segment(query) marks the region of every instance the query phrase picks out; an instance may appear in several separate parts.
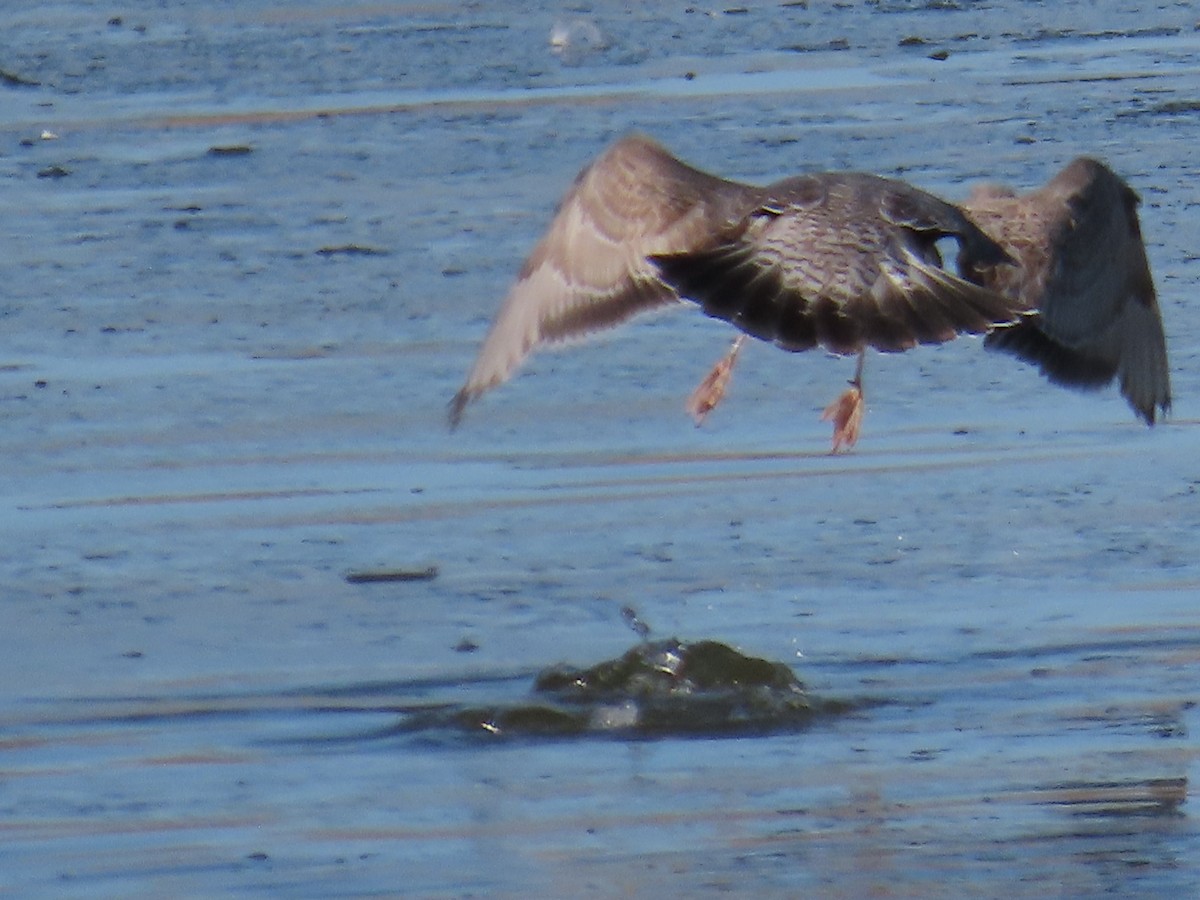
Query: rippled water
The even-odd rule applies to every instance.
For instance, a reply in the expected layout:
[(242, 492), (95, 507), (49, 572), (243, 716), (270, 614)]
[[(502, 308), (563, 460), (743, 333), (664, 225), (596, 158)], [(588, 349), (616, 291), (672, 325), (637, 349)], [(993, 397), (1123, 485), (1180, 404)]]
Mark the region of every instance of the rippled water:
[[(1195, 452), (1197, 227), (1196, 15), (1190, 10), (1015, 3), (744, 4), (735, 9), (597, 4), (561, 15), (590, 18), (604, 40), (554, 54), (548, 40), (559, 14), (508, 4), (166, 3), (130, 12), (81, 1), (1, 11), (0, 149), (6, 282), (0, 298), (0, 889), (16, 896), (697, 896), (722, 892), (760, 896), (1190, 896), (1200, 884), (1195, 792), (1200, 681), (1200, 463)], [(1079, 152), (1102, 156), (1143, 195), (1142, 217), (1168, 329), (1177, 404), (1167, 425), (1144, 430), (1114, 392), (1071, 395), (969, 339), (867, 362), (869, 415), (856, 453), (832, 458), (819, 412), (850, 375), (850, 361), (747, 347), (726, 404), (698, 431), (681, 411), (684, 397), (727, 346), (728, 327), (685, 313), (641, 321), (595, 343), (538, 357), (448, 434), (443, 414), (508, 283), (575, 171), (614, 137), (636, 127), (705, 167), (753, 181), (835, 166), (899, 175), (954, 199), (981, 177), (1034, 186)], [(547, 666), (589, 667), (635, 646), (627, 605), (662, 639), (714, 640), (789, 666), (813, 696), (846, 712), (766, 733), (519, 735), (405, 724), (441, 710), (520, 708)]]

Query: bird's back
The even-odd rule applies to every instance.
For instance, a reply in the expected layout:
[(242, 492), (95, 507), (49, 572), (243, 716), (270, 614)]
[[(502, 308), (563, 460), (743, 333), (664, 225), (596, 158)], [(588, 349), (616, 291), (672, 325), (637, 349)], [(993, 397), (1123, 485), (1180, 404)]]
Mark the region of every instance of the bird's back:
[(919, 343), (941, 343), (960, 333), (980, 333), (1020, 316), (1023, 304), (967, 281), (945, 268), (936, 244), (943, 236), (956, 238), (968, 269), (1003, 263), (1006, 254), (957, 208), (903, 182), (855, 172), (829, 172), (789, 178), (761, 189), (757, 203), (744, 217), (717, 236), (713, 245), (685, 253), (654, 257), (664, 280), (711, 315), (728, 321), (749, 334), (795, 351), (820, 345), (837, 353), (853, 353), (867, 346), (886, 351), (905, 350)]

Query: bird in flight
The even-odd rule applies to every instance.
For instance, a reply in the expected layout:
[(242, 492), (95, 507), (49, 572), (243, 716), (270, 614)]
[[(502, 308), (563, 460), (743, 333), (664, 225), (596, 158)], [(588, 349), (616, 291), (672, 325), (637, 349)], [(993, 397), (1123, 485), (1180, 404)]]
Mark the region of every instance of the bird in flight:
[[(834, 450), (854, 445), (862, 415), (862, 357), (868, 346), (889, 353), (946, 341), (961, 333), (981, 334), (1019, 322), (1029, 310), (1024, 293), (999, 291), (981, 283), (998, 267), (1012, 267), (1010, 255), (956, 207), (903, 182), (858, 172), (827, 172), (789, 178), (764, 187), (723, 179), (689, 166), (647, 137), (632, 134), (611, 146), (576, 178), (547, 230), (528, 257), (491, 326), (465, 382), (449, 405), (450, 424), (456, 427), (469, 403), (508, 379), (533, 349), (616, 325), (641, 312), (689, 301), (748, 335), (794, 352), (822, 347), (836, 354), (860, 356), (851, 388), (825, 411), (835, 422)], [(739, 340), (692, 397), (693, 412), (716, 406), (743, 341)], [(958, 244), (955, 270), (944, 266), (938, 243), (949, 237)]]
[(998, 185), (978, 185), (962, 207), (970, 218), (1000, 244), (1019, 265), (989, 268), (978, 273), (982, 283), (1006, 296), (1023, 300), (1035, 313), (1008, 328), (991, 332), (984, 341), (986, 347), (1010, 353), (1037, 366), (1051, 382), (1081, 390), (1102, 388), (1117, 379), (1122, 394), (1139, 417), (1150, 426), (1171, 408), (1171, 391), (1165, 334), (1138, 218), (1139, 196), (1109, 168), (1094, 159), (1082, 157), (1073, 160), (1044, 186), (1023, 195)]
[[(1014, 324), (989, 331), (984, 346), (1011, 354), (1036, 366), (1053, 383), (1079, 390), (1098, 390), (1117, 380), (1121, 392), (1137, 415), (1149, 426), (1171, 410), (1171, 391), (1166, 339), (1138, 216), (1139, 196), (1102, 162), (1079, 156), (1042, 187), (1021, 195), (1008, 186), (978, 184), (960, 208), (1017, 262), (1012, 266), (988, 266), (973, 274), (985, 286), (1024, 303), (1032, 312)], [(721, 399), (742, 343), (740, 337), (689, 400), (688, 408), (699, 423)], [(826, 410), (826, 417), (861, 416), (861, 406), (846, 412), (849, 392)]]

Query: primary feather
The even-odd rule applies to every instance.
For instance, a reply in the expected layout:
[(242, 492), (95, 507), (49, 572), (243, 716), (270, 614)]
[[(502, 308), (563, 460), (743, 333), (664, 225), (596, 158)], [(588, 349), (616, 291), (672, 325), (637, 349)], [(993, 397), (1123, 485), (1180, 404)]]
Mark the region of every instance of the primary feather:
[(1020, 196), (1007, 187), (978, 186), (962, 209), (1019, 263), (979, 272), (979, 279), (993, 290), (1023, 301), (1037, 312), (1013, 326), (990, 334), (985, 344), (1035, 364), (1052, 382), (1079, 389), (1099, 388), (1117, 379), (1122, 393), (1136, 413), (1149, 425), (1171, 408), (1171, 389), (1165, 336), (1138, 215), (1139, 197), (1125, 182), (1097, 160), (1082, 157), (1073, 161), (1043, 187)]

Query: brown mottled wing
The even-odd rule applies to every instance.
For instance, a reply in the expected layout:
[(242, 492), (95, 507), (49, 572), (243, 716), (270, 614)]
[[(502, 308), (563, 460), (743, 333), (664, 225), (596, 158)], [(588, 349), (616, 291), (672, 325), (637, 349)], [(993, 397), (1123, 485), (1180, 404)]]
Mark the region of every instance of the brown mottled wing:
[(1018, 198), (981, 190), (964, 205), (969, 214), (1021, 262), (1013, 271), (995, 274), (992, 286), (1011, 295), (1018, 293), (1039, 310), (1037, 316), (988, 336), (987, 344), (1035, 364), (1053, 382), (1076, 388), (1098, 388), (1118, 377), (1122, 394), (1142, 419), (1152, 425), (1158, 411), (1169, 411), (1171, 399), (1166, 342), (1137, 212), (1138, 196), (1117, 176), (1096, 160), (1081, 158), (1072, 162), (1043, 188)]
[(1026, 308), (1018, 298), (1006, 298), (945, 270), (936, 243), (945, 236), (959, 240), (959, 268), (998, 265), (1008, 260), (1003, 252), (956, 208), (904, 183), (859, 173), (829, 173), (789, 179), (764, 189), (752, 211), (713, 246), (654, 258), (664, 277), (681, 295), (699, 303), (709, 315), (729, 321), (744, 332), (797, 352), (819, 345), (838, 353), (853, 353), (868, 345), (884, 351), (900, 351), (921, 343), (940, 343), (960, 333), (982, 333), (997, 325), (1014, 321)]
[(541, 343), (565, 340), (615, 325), (640, 312), (679, 301), (675, 292), (661, 281), (648, 255), (690, 250), (706, 242), (733, 212), (747, 204), (752, 188), (712, 176), (685, 165), (649, 138), (633, 135), (618, 141), (581, 173), (565, 197), (547, 231), (528, 257), (489, 331), (465, 383), (451, 402), (449, 414), (452, 426), (458, 422), (466, 405), (485, 391), (506, 381), (530, 352)]

